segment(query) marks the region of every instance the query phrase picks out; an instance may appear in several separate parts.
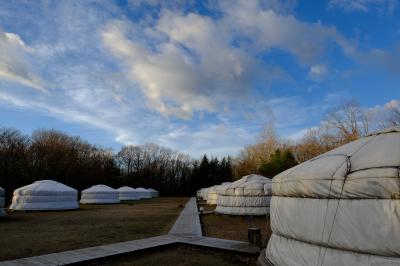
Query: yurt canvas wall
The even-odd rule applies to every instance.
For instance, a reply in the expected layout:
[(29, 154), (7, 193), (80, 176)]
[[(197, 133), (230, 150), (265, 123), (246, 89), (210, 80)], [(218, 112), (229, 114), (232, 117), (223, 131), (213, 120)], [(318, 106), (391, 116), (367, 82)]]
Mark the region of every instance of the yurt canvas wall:
[(348, 265), (360, 266), (365, 265), (400, 265), (400, 177), (399, 173), (400, 165), (400, 130), (395, 128), (382, 131), (352, 142), (301, 164), (274, 177), (272, 186), (273, 196), (271, 204), (271, 225), (273, 233), (270, 239), (265, 255), (267, 259), (275, 265), (317, 265), (321, 266)]
[(217, 190), (218, 185), (213, 186), (208, 188), (207, 189), (205, 193), (205, 201), (206, 199), (207, 204), (214, 205), (216, 204), (218, 195), (217, 194)]
[(4, 210), (5, 204), (5, 191), (1, 186), (0, 188), (0, 217), (4, 216), (5, 214)]
[(235, 215), (265, 215), (269, 213), (270, 200), (271, 196), (271, 192), (269, 188), (271, 184), (271, 179), (258, 175), (253, 174), (244, 177), (230, 184), (220, 186), (217, 190), (218, 194), (217, 199), (217, 206), (215, 210), (216, 213)]
[(157, 190), (150, 188), (146, 189), (149, 191), (150, 191), (151, 195), (152, 198), (159, 197), (159, 192)]
[(140, 187), (138, 188), (136, 188), (137, 193), (138, 191), (139, 196), (141, 199), (146, 198), (151, 198), (152, 196), (150, 191), (144, 188)]
[(82, 191), (80, 203), (85, 204), (109, 204), (118, 203), (120, 202), (119, 198), (119, 194), (118, 191), (108, 186), (104, 185), (96, 185)]
[(13, 194), (12, 204), (10, 205), (10, 209), (15, 210), (62, 210), (77, 209), (79, 208), (78, 201), (78, 191), (63, 184), (52, 180), (40, 180), (42, 181), (37, 181), (29, 185), (16, 189)]
[(137, 191), (134, 188), (126, 186), (125, 186), (118, 188), (119, 200), (121, 201), (125, 201), (136, 200), (140, 199), (140, 198)]

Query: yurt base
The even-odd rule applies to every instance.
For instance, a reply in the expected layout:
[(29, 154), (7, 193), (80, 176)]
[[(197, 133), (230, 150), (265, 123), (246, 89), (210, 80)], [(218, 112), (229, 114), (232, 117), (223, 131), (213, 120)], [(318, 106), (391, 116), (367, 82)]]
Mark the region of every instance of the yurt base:
[(262, 266), (275, 266), (266, 258), (265, 254), (265, 250), (262, 250), (262, 251), (259, 256), (257, 261), (257, 265)]

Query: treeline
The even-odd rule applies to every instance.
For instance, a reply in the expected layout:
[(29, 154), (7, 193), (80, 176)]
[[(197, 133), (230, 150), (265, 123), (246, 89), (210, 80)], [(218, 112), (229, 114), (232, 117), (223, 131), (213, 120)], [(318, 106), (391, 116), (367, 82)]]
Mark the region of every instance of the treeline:
[(136, 187), (151, 187), (160, 191), (161, 196), (175, 196), (192, 195), (200, 188), (224, 181), (232, 180), (231, 158), (224, 158), (220, 161), (216, 158), (209, 159), (205, 155), (202, 160), (197, 161), (184, 154), (153, 144), (148, 144), (137, 146), (126, 146), (115, 154), (110, 150), (93, 145), (75, 136), (71, 136), (55, 130), (37, 130), (30, 136), (23, 135), (18, 130), (7, 128), (0, 128), (0, 186), (6, 189), (7, 200), (10, 200), (11, 194), (14, 189), (31, 183), (38, 180), (49, 179), (58, 181), (75, 188), (80, 191), (96, 184), (105, 184), (116, 188), (125, 185)]
[(356, 102), (352, 101), (339, 106), (326, 114), (325, 118), (319, 126), (308, 130), (300, 139), (295, 141), (287, 139), (281, 138), (275, 132), (273, 125), (269, 125), (262, 133), (259, 140), (256, 144), (245, 147), (234, 161), (234, 173), (235, 177), (239, 177), (249, 173), (259, 173), (271, 177), (284, 170), (342, 145), (367, 135), (373, 131), (390, 127), (400, 126), (400, 101), (394, 100), (380, 108), (362, 109)]

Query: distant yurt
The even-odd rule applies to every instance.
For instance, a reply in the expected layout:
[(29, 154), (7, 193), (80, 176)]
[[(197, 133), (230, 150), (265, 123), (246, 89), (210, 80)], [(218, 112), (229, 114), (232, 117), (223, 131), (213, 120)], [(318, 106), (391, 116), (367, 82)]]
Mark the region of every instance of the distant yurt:
[(141, 199), (146, 198), (151, 198), (152, 196), (150, 191), (144, 188), (140, 187), (135, 189), (138, 193), (138, 194)]
[(16, 189), (13, 194), (12, 204), (10, 205), (10, 209), (15, 210), (23, 210), (27, 211), (42, 210), (66, 210), (77, 209), (79, 208), (78, 201), (78, 191), (61, 183), (51, 180), (40, 180), (42, 181), (37, 181), (29, 185)]
[(5, 204), (5, 191), (1, 186), (0, 188), (0, 217), (4, 216), (5, 214), (4, 210)]
[(118, 203), (120, 202), (118, 190), (112, 188), (108, 186), (100, 184), (101, 185), (96, 185), (82, 191), (81, 194), (81, 198), (80, 203), (83, 204), (109, 204)]
[(400, 265), (400, 184), (399, 180), (400, 158), (400, 128), (393, 128), (380, 131), (342, 146), (303, 163), (274, 177), (272, 187), (273, 195), (271, 205), (271, 226), (273, 232), (264, 256), (266, 266), (268, 261), (274, 265), (318, 265), (322, 266), (345, 265)]
[(125, 201), (136, 200), (140, 199), (140, 198), (137, 191), (134, 188), (126, 186), (125, 186), (118, 188), (119, 200), (121, 201)]
[(215, 211), (216, 213), (234, 215), (265, 215), (269, 213), (269, 209), (271, 196), (270, 190), (264, 190), (271, 186), (271, 179), (258, 175), (252, 174), (243, 177), (240, 179), (230, 184), (222, 186), (218, 189), (217, 204)]
[(218, 204), (217, 203), (218, 195), (218, 191), (225, 188), (228, 185), (232, 183), (230, 182), (225, 182), (220, 185), (216, 185), (208, 188), (207, 189), (205, 192), (205, 198), (207, 202), (207, 204), (214, 205)]
[(207, 189), (205, 192), (205, 199), (207, 203), (207, 204), (214, 205), (216, 204), (217, 200), (217, 191), (218, 185), (216, 185), (208, 188)]
[(159, 192), (157, 190), (150, 188), (146, 189), (149, 191), (150, 191), (151, 195), (152, 198), (159, 197)]

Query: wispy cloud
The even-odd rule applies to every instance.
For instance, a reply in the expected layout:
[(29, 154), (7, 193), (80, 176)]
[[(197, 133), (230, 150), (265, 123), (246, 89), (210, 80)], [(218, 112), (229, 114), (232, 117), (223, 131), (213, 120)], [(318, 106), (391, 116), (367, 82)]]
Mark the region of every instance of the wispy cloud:
[(330, 0), (328, 4), (329, 8), (338, 8), (342, 9), (346, 11), (352, 11), (365, 12), (376, 11), (380, 13), (393, 13), (395, 10), (398, 4), (396, 0)]

